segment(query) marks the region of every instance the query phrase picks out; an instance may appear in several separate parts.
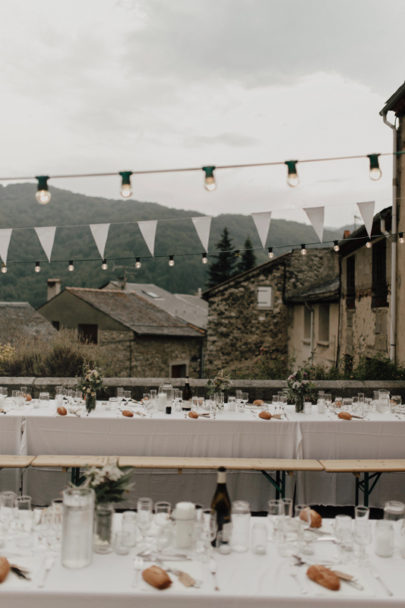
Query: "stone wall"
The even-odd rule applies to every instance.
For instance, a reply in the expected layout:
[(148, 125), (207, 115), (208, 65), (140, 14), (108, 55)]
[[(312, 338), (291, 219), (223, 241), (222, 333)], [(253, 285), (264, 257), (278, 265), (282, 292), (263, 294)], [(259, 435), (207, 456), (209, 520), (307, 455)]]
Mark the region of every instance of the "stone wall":
[[(341, 325), (340, 334), (340, 356), (350, 355), (356, 363), (361, 356), (371, 357), (380, 356), (389, 356), (389, 307), (372, 308), (372, 250), (364, 246), (351, 254), (355, 256), (355, 309), (347, 309), (347, 262), (348, 256), (342, 260), (342, 276), (341, 280), (342, 290), (342, 296), (340, 302)], [(386, 272), (388, 287), (388, 303), (391, 295), (390, 284), (390, 248), (387, 246), (387, 267)]]

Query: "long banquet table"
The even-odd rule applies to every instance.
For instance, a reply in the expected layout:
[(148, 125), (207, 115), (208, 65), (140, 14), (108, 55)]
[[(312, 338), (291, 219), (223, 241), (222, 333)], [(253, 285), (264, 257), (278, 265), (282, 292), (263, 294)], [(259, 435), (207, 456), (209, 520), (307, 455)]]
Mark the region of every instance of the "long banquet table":
[[(307, 415), (294, 413), (293, 408), (287, 407), (287, 419), (266, 421), (259, 418), (257, 411), (247, 407), (245, 412), (220, 412), (215, 419), (185, 419), (181, 411), (170, 416), (154, 413), (125, 418), (119, 410), (109, 410), (100, 404), (89, 416), (57, 416), (55, 403), (51, 401), (38, 406), (28, 405), (13, 409), (0, 418), (0, 453), (42, 454), (178, 456), (297, 458), (331, 459), (350, 458), (405, 458), (405, 415), (402, 420), (391, 414), (369, 414), (366, 420), (341, 421), (332, 413)], [(136, 495), (149, 495), (157, 499), (166, 496), (170, 501), (185, 495), (206, 505), (212, 494), (216, 476), (210, 472), (185, 472), (179, 476), (176, 471), (136, 471)], [(350, 474), (298, 473), (297, 500), (313, 504), (354, 504), (354, 477)], [(253, 510), (265, 510), (267, 501), (275, 493), (267, 480), (258, 472), (228, 474), (232, 498), (249, 498)], [(45, 471), (30, 471), (26, 478), (25, 491), (32, 495), (36, 504), (43, 504), (55, 497), (55, 492), (66, 485), (67, 475)], [(381, 478), (370, 498), (370, 506), (381, 506), (387, 498), (405, 500), (405, 474), (391, 473)], [(0, 477), (0, 489), (4, 486), (2, 471)]]
[[(189, 561), (163, 562), (163, 566), (184, 570), (200, 582), (200, 588), (185, 588), (172, 573), (172, 586), (162, 592), (151, 587), (141, 579), (137, 587), (133, 589), (134, 571), (133, 561), (136, 554), (121, 556), (112, 553), (105, 555), (94, 555), (92, 564), (86, 568), (75, 570), (63, 568), (58, 555), (42, 589), (36, 588), (43, 568), (45, 555), (34, 551), (25, 555), (9, 552), (3, 549), (4, 553), (17, 564), (30, 570), (32, 582), (24, 581), (11, 574), (0, 587), (0, 604), (12, 608), (55, 608), (69, 608), (73, 605), (77, 608), (131, 608), (135, 605), (139, 608), (243, 608), (250, 606), (277, 608), (336, 608), (403, 607), (405, 602), (405, 584), (403, 576), (404, 559), (396, 552), (393, 558), (379, 558), (374, 553), (372, 544), (367, 548), (369, 562), (360, 565), (354, 561), (341, 564), (338, 547), (334, 544), (325, 549), (325, 544), (320, 541), (318, 548), (314, 545), (313, 564), (319, 550), (323, 556), (336, 557), (335, 565), (329, 566), (353, 574), (364, 589), (359, 590), (343, 582), (339, 591), (330, 591), (310, 581), (306, 576), (306, 566), (298, 567), (292, 565), (290, 558), (280, 557), (277, 543), (267, 543), (267, 555), (257, 555), (250, 552), (221, 555), (215, 551), (213, 555), (217, 565), (217, 583), (220, 590), (214, 591), (213, 581), (206, 562), (193, 559)], [(393, 596), (388, 598), (387, 591), (375, 577), (376, 571), (382, 577)], [(298, 580), (291, 577), (291, 573), (296, 573)], [(144, 567), (148, 567), (151, 563), (145, 562)]]

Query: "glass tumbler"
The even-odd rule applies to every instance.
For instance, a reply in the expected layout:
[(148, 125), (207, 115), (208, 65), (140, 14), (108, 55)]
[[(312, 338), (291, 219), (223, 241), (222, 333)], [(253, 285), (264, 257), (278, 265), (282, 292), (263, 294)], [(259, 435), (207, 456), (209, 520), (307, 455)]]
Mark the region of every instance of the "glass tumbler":
[(236, 552), (242, 552), (247, 551), (249, 547), (250, 531), (250, 522), (251, 516), (249, 503), (246, 501), (239, 500), (232, 503), (232, 523), (231, 546), (232, 550)]

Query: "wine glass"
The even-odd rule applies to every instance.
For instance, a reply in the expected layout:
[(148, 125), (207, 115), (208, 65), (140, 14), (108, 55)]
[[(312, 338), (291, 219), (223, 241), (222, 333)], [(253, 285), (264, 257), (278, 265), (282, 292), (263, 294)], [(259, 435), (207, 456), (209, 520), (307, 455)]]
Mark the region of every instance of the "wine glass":
[(304, 504), (300, 504), (295, 506), (295, 518), (299, 521), (300, 527), (300, 536), (303, 541), (302, 552), (305, 554), (311, 554), (312, 552), (308, 538), (304, 531), (309, 530), (311, 523), (311, 511), (309, 506)]
[(142, 536), (142, 539), (145, 540), (148, 531), (152, 520), (152, 512), (153, 504), (152, 499), (146, 497), (138, 498), (137, 505), (137, 526)]
[(360, 563), (365, 561), (367, 556), (366, 553), (366, 547), (371, 541), (371, 534), (369, 520), (369, 508), (365, 506), (356, 506), (355, 509), (354, 534), (353, 536), (354, 540), (358, 546), (358, 559)]

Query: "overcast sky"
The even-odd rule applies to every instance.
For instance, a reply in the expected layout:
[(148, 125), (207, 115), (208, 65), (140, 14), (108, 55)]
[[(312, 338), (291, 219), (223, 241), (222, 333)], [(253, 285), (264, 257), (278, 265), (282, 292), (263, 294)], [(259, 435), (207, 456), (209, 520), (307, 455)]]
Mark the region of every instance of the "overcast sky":
[[(258, 162), (392, 151), (392, 134), (378, 115), (385, 101), (403, 82), (405, 7), (404, 0), (182, 0), (0, 0), (0, 32), (2, 44), (1, 103), (2, 176), (115, 171)], [(366, 160), (300, 165), (300, 186), (293, 190), (286, 185), (284, 167), (217, 172), (218, 190), (206, 193), (200, 173), (138, 177), (134, 182), (134, 198), (213, 215), (273, 210), (273, 216), (306, 220), (302, 206), (326, 205), (326, 225), (339, 225), (353, 220), (356, 202), (375, 200), (379, 209), (391, 203), (391, 157), (382, 160), (383, 178), (378, 182), (370, 182)], [(114, 178), (55, 180), (52, 184), (78, 192), (116, 198), (120, 183)]]

